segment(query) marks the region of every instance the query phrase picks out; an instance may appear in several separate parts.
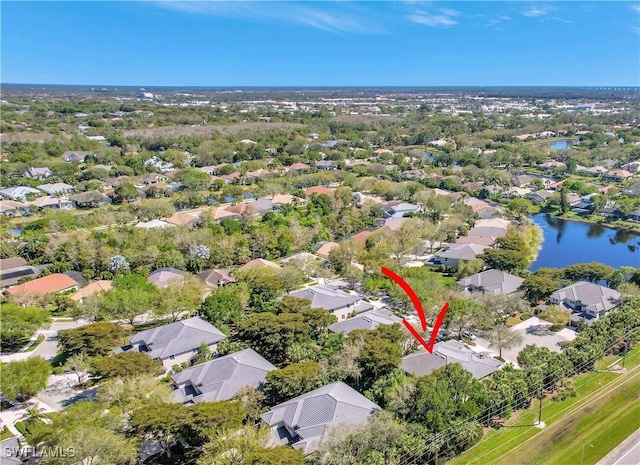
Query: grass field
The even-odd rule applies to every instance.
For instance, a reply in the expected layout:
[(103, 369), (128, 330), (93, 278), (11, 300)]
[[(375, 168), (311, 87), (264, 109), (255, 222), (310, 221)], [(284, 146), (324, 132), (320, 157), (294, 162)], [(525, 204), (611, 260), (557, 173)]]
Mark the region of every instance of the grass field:
[(624, 374), (588, 372), (573, 379), (578, 396), (554, 403), (551, 399), (544, 400), (542, 419), (548, 426), (542, 430), (529, 426), (537, 419), (538, 402), (534, 402), (530, 409), (522, 413), (509, 423), (510, 427), (492, 431), (486, 435), (480, 443), (448, 463), (486, 465), (499, 464), (512, 465), (579, 464), (583, 445), (586, 443), (584, 464), (594, 464), (628, 436), (637, 428), (640, 415), (640, 345), (627, 355), (626, 365), (630, 370)]

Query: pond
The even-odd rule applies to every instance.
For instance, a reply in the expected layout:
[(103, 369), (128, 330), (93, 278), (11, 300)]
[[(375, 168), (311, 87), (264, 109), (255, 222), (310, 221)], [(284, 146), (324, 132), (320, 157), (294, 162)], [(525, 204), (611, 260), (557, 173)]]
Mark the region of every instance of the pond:
[(542, 228), (544, 239), (536, 260), (528, 267), (532, 271), (544, 267), (562, 268), (575, 263), (600, 262), (615, 268), (622, 266), (640, 267), (640, 235), (632, 232), (610, 228), (595, 224), (560, 219), (546, 214), (540, 214), (529, 217)]
[(569, 148), (570, 143), (574, 144), (578, 141), (565, 139), (563, 140), (558, 140), (550, 143), (550, 146), (552, 150), (565, 150)]

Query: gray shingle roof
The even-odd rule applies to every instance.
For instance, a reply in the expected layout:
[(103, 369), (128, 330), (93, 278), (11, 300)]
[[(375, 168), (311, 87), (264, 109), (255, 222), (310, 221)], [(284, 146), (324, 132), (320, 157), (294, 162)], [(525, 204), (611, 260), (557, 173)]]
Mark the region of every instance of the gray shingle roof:
[(381, 411), (380, 407), (341, 381), (337, 381), (302, 395), (276, 406), (261, 416), (270, 426), (276, 427), (283, 423), (288, 428), (296, 432), (297, 436), (293, 440), (292, 446), (297, 449), (303, 449), (305, 453), (312, 452), (323, 439), (324, 434), (328, 428), (336, 426), (340, 424), (357, 425), (365, 423), (372, 414)]
[(482, 254), (486, 246), (471, 243), (473, 244), (453, 244), (437, 252), (434, 256), (438, 257), (462, 260), (471, 260), (476, 259), (477, 255)]
[(608, 311), (618, 306), (621, 296), (618, 291), (593, 283), (580, 281), (569, 286), (560, 289), (551, 294), (550, 299), (557, 302), (562, 302), (566, 300), (577, 301), (581, 303), (582, 310), (588, 310), (598, 313)]
[(506, 273), (502, 271), (493, 269), (478, 273), (457, 281), (457, 284), (472, 291), (476, 290), (480, 290), (486, 293), (495, 295), (498, 294), (509, 294), (515, 292), (522, 284), (524, 279), (520, 277)]
[(184, 272), (175, 268), (168, 267), (158, 269), (151, 273), (148, 277), (148, 281), (158, 287), (164, 288), (170, 285), (175, 284), (181, 284), (184, 280)]
[(176, 400), (184, 402), (191, 400), (197, 402), (226, 400), (233, 397), (244, 386), (259, 386), (264, 383), (268, 372), (277, 369), (272, 364), (251, 349), (245, 349), (184, 370), (171, 377), (178, 388), (174, 393)]
[(323, 308), (329, 311), (343, 308), (352, 305), (361, 300), (361, 297), (357, 295), (349, 294), (341, 290), (333, 288), (329, 286), (315, 286), (290, 293), (289, 296), (311, 300), (311, 308)]
[(459, 363), (477, 379), (480, 379), (494, 372), (502, 366), (502, 362), (489, 356), (482, 354), (478, 354), (457, 341), (447, 341), (435, 344), (433, 353), (429, 353), (424, 349), (402, 358), (401, 368), (407, 372), (419, 376), (425, 376), (430, 374), (435, 370), (444, 366), (448, 363)]
[(483, 236), (502, 237), (506, 235), (506, 229), (501, 227), (480, 226), (469, 229), (468, 235), (475, 236)]
[(329, 330), (335, 333), (348, 333), (354, 330), (361, 329), (372, 330), (383, 324), (389, 325), (400, 322), (401, 318), (395, 316), (391, 311), (385, 310), (370, 310), (353, 317), (329, 325)]
[(133, 344), (144, 344), (149, 351), (148, 354), (154, 359), (158, 358), (165, 359), (171, 356), (188, 352), (198, 348), (201, 343), (211, 345), (227, 338), (224, 334), (214, 326), (198, 317), (193, 317), (141, 332), (131, 336), (127, 339)]

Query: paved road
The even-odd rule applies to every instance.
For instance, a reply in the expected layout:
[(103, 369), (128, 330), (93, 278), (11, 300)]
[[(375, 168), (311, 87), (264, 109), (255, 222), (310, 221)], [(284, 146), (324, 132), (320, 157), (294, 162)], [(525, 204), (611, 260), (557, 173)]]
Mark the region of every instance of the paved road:
[(638, 429), (618, 446), (598, 462), (596, 465), (640, 465), (640, 429)]
[(52, 360), (55, 356), (57, 352), (57, 333), (61, 330), (74, 328), (88, 324), (89, 322), (85, 320), (80, 320), (76, 321), (54, 321), (48, 329), (41, 329), (36, 333), (45, 335), (46, 339), (34, 350), (30, 352), (20, 352), (12, 354), (2, 355), (0, 357), (0, 362), (7, 362), (25, 359), (32, 356), (40, 356), (48, 360)]

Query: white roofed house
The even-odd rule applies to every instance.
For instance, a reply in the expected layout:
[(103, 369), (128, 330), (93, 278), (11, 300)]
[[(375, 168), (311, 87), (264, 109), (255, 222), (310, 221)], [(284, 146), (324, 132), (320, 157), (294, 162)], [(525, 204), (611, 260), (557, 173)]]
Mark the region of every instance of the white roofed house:
[(11, 187), (0, 190), (0, 194), (4, 197), (14, 201), (23, 200), (28, 196), (33, 195), (38, 195), (42, 193), (37, 189), (25, 186), (17, 186), (15, 187)]
[(551, 294), (549, 301), (552, 304), (559, 305), (574, 312), (570, 321), (575, 322), (581, 319), (589, 321), (594, 320), (604, 315), (615, 308), (620, 304), (621, 296), (620, 292), (594, 283), (584, 281), (580, 281), (569, 286), (560, 289)]
[(173, 393), (175, 401), (186, 403), (210, 402), (231, 399), (244, 387), (248, 386), (261, 388), (265, 382), (267, 373), (277, 368), (252, 349), (245, 349), (186, 369), (172, 376), (173, 385), (176, 389)]
[(194, 317), (137, 333), (128, 337), (130, 344), (121, 348), (125, 351), (134, 350), (146, 353), (153, 359), (159, 359), (167, 370), (174, 365), (191, 361), (198, 351), (199, 346), (203, 344), (207, 345), (211, 351), (215, 352), (219, 342), (226, 339), (226, 335), (214, 326), (199, 317)]
[(25, 172), (25, 176), (30, 178), (37, 179), (45, 179), (51, 177), (53, 174), (48, 167), (37, 168), (31, 167)]
[(289, 295), (293, 297), (310, 300), (312, 308), (324, 308), (330, 313), (336, 316), (339, 321), (346, 319), (351, 313), (361, 313), (371, 309), (374, 307), (363, 300), (362, 296), (345, 292), (331, 286), (323, 285), (325, 286), (315, 286), (292, 292)]
[(372, 415), (383, 409), (341, 381), (337, 381), (307, 393), (275, 406), (260, 416), (272, 428), (272, 445), (289, 445), (308, 454), (316, 450), (321, 443), (328, 438), (331, 429), (341, 425), (352, 426), (366, 424)]
[(69, 210), (74, 209), (74, 204), (69, 199), (60, 197), (42, 196), (29, 203), (39, 210)]
[(74, 187), (68, 184), (64, 183), (51, 183), (49, 184), (45, 184), (37, 186), (38, 189), (44, 192), (49, 195), (54, 196), (56, 195), (65, 194), (74, 190)]

